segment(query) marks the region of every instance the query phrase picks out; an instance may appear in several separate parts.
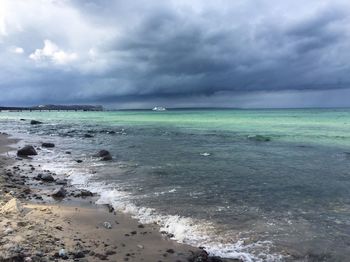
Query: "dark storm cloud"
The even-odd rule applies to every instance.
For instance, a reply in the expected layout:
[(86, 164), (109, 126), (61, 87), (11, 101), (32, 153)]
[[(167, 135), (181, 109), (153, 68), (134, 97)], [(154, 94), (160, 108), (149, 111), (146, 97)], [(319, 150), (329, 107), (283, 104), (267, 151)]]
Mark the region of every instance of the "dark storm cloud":
[[(0, 98), (0, 102), (29, 103), (64, 102), (135, 103), (165, 102), (173, 106), (187, 104), (186, 99), (200, 105), (200, 98), (209, 105), (217, 103), (217, 97), (226, 97), (241, 106), (248, 104), (246, 97), (279, 92), (290, 98), (292, 93), (300, 92), (313, 99), (309, 92), (327, 90), (338, 90), (343, 93), (350, 85), (349, 62), (350, 54), (350, 4), (345, 1), (310, 1), (306, 4), (299, 1), (221, 1), (206, 4), (201, 1), (140, 1), (136, 3), (129, 1), (107, 1), (55, 0), (41, 7), (54, 15), (36, 21), (20, 12), (16, 19), (0, 20), (0, 45), (3, 49), (2, 56), (10, 60), (0, 62), (0, 67), (8, 74), (1, 73), (0, 88), (7, 91), (4, 97)], [(19, 1), (8, 1), (7, 5), (17, 10), (26, 7)], [(25, 49), (24, 54), (8, 51), (16, 46)], [(316, 103), (324, 103), (323, 98), (315, 95)], [(264, 102), (268, 107), (269, 101), (264, 96)], [(246, 99), (235, 99), (238, 95)]]

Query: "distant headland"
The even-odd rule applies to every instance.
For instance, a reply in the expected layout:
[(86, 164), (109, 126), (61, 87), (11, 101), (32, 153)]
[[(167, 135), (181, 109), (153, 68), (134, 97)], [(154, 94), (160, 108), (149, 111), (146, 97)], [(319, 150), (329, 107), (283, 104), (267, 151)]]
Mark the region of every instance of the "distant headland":
[(0, 111), (102, 111), (104, 110), (103, 106), (99, 105), (37, 105), (39, 106), (23, 107), (1, 107), (0, 105)]

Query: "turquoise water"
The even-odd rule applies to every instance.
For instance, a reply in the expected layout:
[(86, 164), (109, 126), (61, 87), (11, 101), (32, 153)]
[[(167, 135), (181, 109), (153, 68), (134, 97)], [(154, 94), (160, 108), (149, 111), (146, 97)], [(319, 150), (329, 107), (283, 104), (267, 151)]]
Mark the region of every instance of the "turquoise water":
[[(14, 134), (31, 143), (51, 140), (59, 146), (53, 151), (42, 151), (37, 161), (67, 168), (75, 184), (86, 187), (101, 193), (100, 202), (110, 202), (118, 209), (132, 214), (142, 221), (157, 222), (178, 241), (204, 246), (212, 253), (229, 257), (239, 257), (249, 261), (347, 261), (350, 253), (350, 109), (296, 109), (292, 110), (179, 110), (162, 112), (142, 111), (95, 112), (0, 112), (0, 130)], [(113, 162), (103, 164), (90, 156), (101, 148), (110, 150), (114, 158)], [(20, 118), (42, 120), (44, 125), (32, 126)], [(84, 159), (83, 165), (76, 164), (73, 159)], [(72, 156), (64, 155), (65, 150), (72, 150)], [(83, 137), (86, 133), (93, 135), (92, 139)]]
[(302, 109), (278, 110), (178, 110), (162, 112), (142, 111), (91, 112), (40, 112), (8, 113), (4, 112), (0, 115), (0, 119), (10, 119), (31, 118), (56, 121), (92, 123), (119, 126), (117, 125), (158, 126), (167, 126), (199, 130), (215, 130), (235, 132), (241, 133), (242, 135), (255, 133), (271, 135), (278, 140), (301, 143), (315, 143), (336, 146), (350, 146), (350, 136), (349, 132), (350, 126), (350, 109)]

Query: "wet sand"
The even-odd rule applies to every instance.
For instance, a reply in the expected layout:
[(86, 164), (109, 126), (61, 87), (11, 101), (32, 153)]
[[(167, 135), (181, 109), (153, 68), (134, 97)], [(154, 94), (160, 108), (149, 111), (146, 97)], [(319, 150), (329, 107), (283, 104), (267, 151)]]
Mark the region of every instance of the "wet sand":
[[(215, 257), (209, 257), (202, 249), (178, 243), (170, 239), (166, 232), (160, 233), (156, 224), (144, 225), (140, 224), (129, 216), (115, 211), (110, 207), (94, 204), (98, 196), (90, 196), (88, 192), (82, 192), (70, 185), (68, 180), (66, 186), (55, 182), (65, 180), (48, 170), (41, 170), (40, 166), (35, 164), (35, 159), (9, 159), (7, 152), (14, 149), (8, 145), (18, 142), (5, 135), (0, 134), (0, 247), (0, 261), (57, 261), (61, 260), (76, 261), (98, 261), (103, 260), (118, 261), (229, 261)], [(65, 188), (66, 194), (65, 198), (56, 199), (51, 196), (53, 192), (61, 187)], [(38, 173), (48, 173), (56, 180), (49, 182), (38, 179)]]

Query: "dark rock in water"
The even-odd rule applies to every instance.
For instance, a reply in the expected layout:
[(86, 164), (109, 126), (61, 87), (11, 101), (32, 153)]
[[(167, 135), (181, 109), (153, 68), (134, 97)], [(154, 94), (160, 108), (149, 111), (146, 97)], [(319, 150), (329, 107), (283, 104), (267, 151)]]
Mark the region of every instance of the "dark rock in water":
[(271, 138), (266, 136), (260, 135), (251, 135), (247, 137), (249, 138), (247, 139), (259, 142), (266, 142), (271, 141)]
[(71, 152), (69, 151), (64, 152), (67, 154), (71, 154)]
[(95, 137), (93, 135), (89, 134), (84, 134), (85, 139), (86, 138), (90, 138)]
[(56, 182), (56, 184), (61, 185), (67, 185), (67, 183), (68, 183), (66, 179), (57, 179)]
[(100, 150), (95, 156), (97, 157), (101, 157), (102, 162), (103, 161), (107, 161), (112, 160), (112, 157), (109, 151), (105, 150)]
[(52, 197), (59, 198), (63, 198), (65, 197), (67, 192), (66, 191), (63, 187), (60, 188), (55, 190), (51, 195)]
[(85, 189), (81, 190), (73, 195), (76, 197), (86, 197), (93, 196), (93, 193), (87, 190), (83, 190)]
[(84, 161), (82, 160), (74, 160), (78, 163), (82, 163)]
[(191, 256), (188, 259), (189, 262), (210, 262), (208, 253), (204, 250), (199, 250), (195, 252), (192, 252)]
[(21, 117), (20, 121), (26, 121), (26, 119), (22, 119)]
[(30, 124), (32, 125), (43, 124), (43, 122), (35, 120), (31, 120)]
[[(194, 252), (192, 251), (191, 250), (192, 254), (188, 259), (189, 262), (224, 262), (224, 260), (219, 257), (215, 256), (209, 256), (209, 255), (205, 250), (201, 249), (197, 251)], [(241, 260), (237, 260), (235, 259), (231, 261), (234, 261), (241, 262)]]
[(19, 150), (17, 151), (17, 155), (20, 156), (26, 156), (37, 155), (37, 153), (33, 146), (32, 146), (29, 145), (25, 146)]
[(112, 156), (110, 155), (106, 156), (105, 156), (101, 158), (101, 161), (108, 161), (112, 160)]
[(40, 179), (46, 182), (51, 182), (55, 181), (55, 180), (52, 175), (48, 174), (42, 174), (40, 178), (42, 178)]
[(42, 147), (51, 148), (55, 147), (55, 144), (53, 143), (42, 143)]
[(98, 157), (102, 157), (110, 155), (110, 152), (106, 150), (101, 150), (94, 156)]

